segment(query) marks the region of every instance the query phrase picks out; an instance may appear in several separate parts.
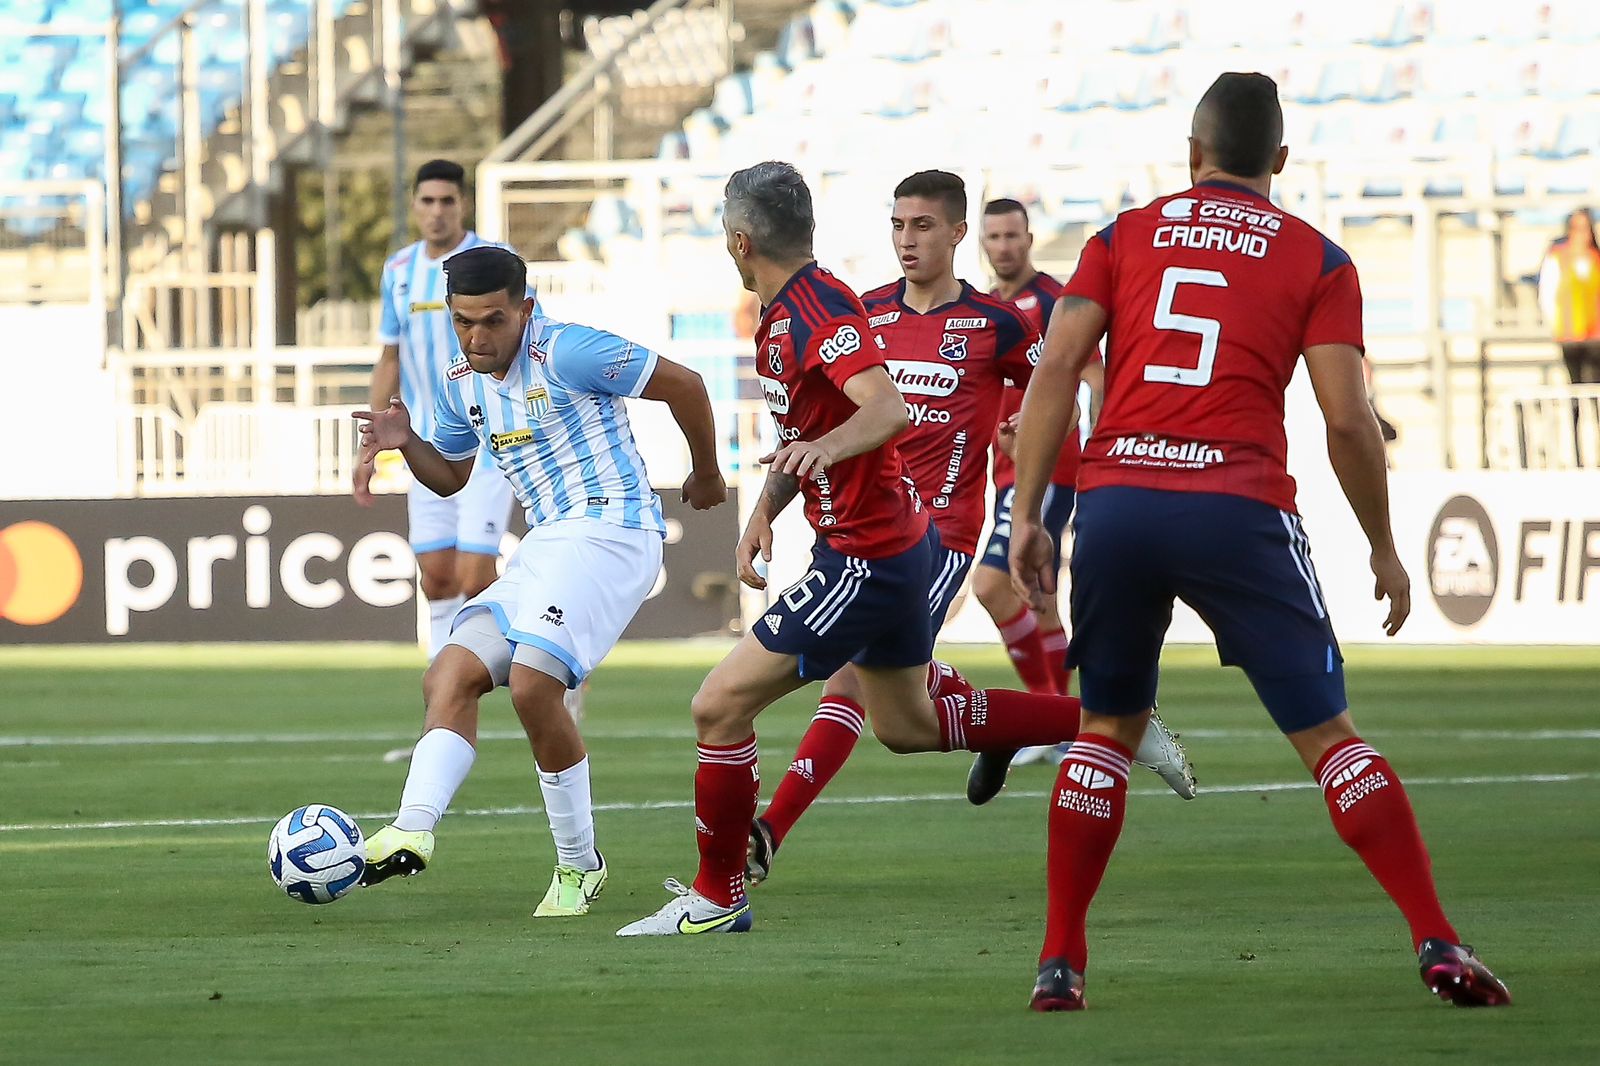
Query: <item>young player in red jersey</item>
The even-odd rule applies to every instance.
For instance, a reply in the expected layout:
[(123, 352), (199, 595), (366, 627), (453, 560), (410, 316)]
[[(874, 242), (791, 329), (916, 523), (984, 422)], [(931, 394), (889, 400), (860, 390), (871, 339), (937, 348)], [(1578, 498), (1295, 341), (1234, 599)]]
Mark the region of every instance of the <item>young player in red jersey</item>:
[[(1001, 634), (1014, 665), (1029, 691), (1068, 693), (1070, 677), (1065, 665), (1068, 641), (1055, 596), (1046, 597), (1038, 615), (1011, 588), (1008, 565), (1014, 463), (1005, 450), (1010, 418), (1020, 410), (1025, 382), (1011, 382), (1003, 394), (998, 419), (993, 471), (996, 493), (992, 532), (973, 576), (973, 591)], [(1036, 269), (1031, 259), (1033, 239), (1025, 206), (1013, 199), (996, 199), (985, 205), (980, 243), (998, 281), (991, 295), (1014, 304), (1042, 334), (1062, 288), (1056, 279)], [(1042, 516), (1059, 552), (1066, 524), (1072, 510), (1080, 450), (1079, 433), (1068, 433), (1049, 483)], [(1100, 366), (1096, 361), (1085, 368), (1085, 377), (1097, 395), (1100, 388)], [(1019, 761), (1034, 761), (1052, 749), (1032, 749), (1019, 754)]]
[[(936, 636), (972, 564), (984, 518), (987, 454), (1006, 381), (1027, 382), (1043, 340), (1036, 326), (1011, 303), (982, 294), (954, 274), (954, 252), (966, 233), (967, 192), (959, 175), (937, 170), (914, 173), (896, 186), (891, 217), (892, 235), (903, 278), (863, 294), (868, 324), (886, 344), (886, 369), (906, 402), (911, 425), (894, 440), (943, 544), (926, 597), (931, 631)], [(848, 665), (828, 680), (816, 713), (765, 813), (752, 822), (745, 875), (757, 884), (769, 875), (773, 856), (794, 825), (848, 760), (866, 720), (856, 671)], [(991, 782), (976, 782), (979, 800), (989, 799)], [(1178, 753), (1177, 782), (1188, 780)], [(1159, 721), (1152, 722), (1151, 733), (1165, 732)]]
[(1337, 833), (1358, 855), (1405, 916), (1425, 984), (1443, 999), (1468, 1007), (1510, 1003), (1506, 987), (1460, 941), (1441, 908), (1413, 811), (1393, 766), (1359, 737), (1347, 709), (1341, 660), (1295, 505), (1295, 484), (1287, 473), (1284, 392), (1302, 353), (1327, 424), (1329, 458), (1372, 549), (1376, 597), (1389, 599), (1386, 632), (1396, 633), (1409, 613), (1409, 580), (1392, 543), (1382, 438), (1363, 386), (1361, 300), (1355, 268), (1343, 250), (1269, 201), (1270, 183), (1286, 159), (1276, 85), (1260, 74), (1224, 74), (1207, 90), (1194, 115), (1189, 157), (1193, 188), (1124, 214), (1090, 240), (1058, 306), (1020, 418), (1011, 564), (1019, 592), (1032, 598), (1048, 592), (1056, 579), (1039, 510), (1049, 468), (1073, 419), (1073, 394), (1081, 369), (1107, 333), (1105, 406), (1084, 453), (1074, 525), (1069, 663), (1080, 671), (1084, 728), (1063, 762), (1049, 808), (1048, 923), (1031, 1005), (1036, 1010), (1081, 1010), (1087, 951), (1085, 918), (1122, 828), (1130, 752), (1156, 696), (1158, 659), (1175, 597), (1192, 605), (1214, 632), (1223, 663), (1243, 667), (1256, 693), (1318, 782)]
[(766, 705), (813, 680), (827, 680), (849, 663), (878, 739), (895, 753), (962, 750), (1011, 752), (1027, 744), (1054, 742), (1074, 735), (1078, 714), (1076, 700), (1000, 690), (973, 690), (952, 670), (932, 664), (929, 591), (944, 550), (892, 439), (908, 425), (908, 409), (885, 366), (885, 354), (856, 295), (814, 261), (811, 250), (814, 222), (809, 191), (799, 173), (786, 163), (764, 163), (735, 173), (727, 184), (724, 217), (729, 249), (746, 287), (760, 294), (765, 309), (757, 334), (757, 371), (780, 438), (763, 493), (735, 552), (739, 575), (751, 587), (766, 588), (755, 559), (771, 560), (772, 522), (798, 491), (804, 495), (806, 518), (817, 534), (810, 570), (776, 600), (729, 655), (708, 675), (691, 706), (700, 744), (694, 804), (701, 865), (692, 888), (668, 881), (676, 897), (657, 912), (618, 930), (620, 936), (744, 932), (753, 924), (744, 886), (747, 846), (759, 788), (754, 721)]

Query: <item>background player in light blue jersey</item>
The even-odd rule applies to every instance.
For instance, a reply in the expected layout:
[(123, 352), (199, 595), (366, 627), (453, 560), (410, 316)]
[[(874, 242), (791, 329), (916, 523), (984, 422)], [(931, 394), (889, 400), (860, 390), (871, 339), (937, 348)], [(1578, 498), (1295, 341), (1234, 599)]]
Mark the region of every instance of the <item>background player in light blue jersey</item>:
[[(435, 393), (446, 366), (461, 354), (446, 305), (443, 261), (454, 253), (489, 243), (464, 226), (464, 167), (438, 158), (420, 166), (414, 182), (412, 214), (422, 239), (400, 250), (385, 263), (381, 284), (380, 358), (375, 365), (370, 393), (371, 407), (381, 410), (392, 396), (401, 396), (420, 438), (429, 439), (433, 429)], [(448, 638), (451, 622), (465, 600), (486, 588), (496, 578), (496, 563), (511, 511), (512, 488), (488, 456), (482, 454), (465, 489), (454, 497), (440, 497), (418, 479), (408, 494), (409, 539), (420, 568), (422, 591), (430, 611), (429, 658), (435, 656)], [(359, 503), (370, 506), (373, 465), (363, 461), (355, 473), (354, 495)]]
[(421, 870), (432, 856), (434, 828), (474, 762), (479, 699), (506, 684), (537, 761), (544, 802), (558, 854), (553, 880), (534, 916), (582, 915), (606, 883), (606, 866), (595, 846), (587, 752), (563, 700), (607, 654), (653, 586), (660, 568), (666, 523), (630, 430), (624, 396), (667, 402), (690, 447), (693, 469), (683, 486), (683, 499), (697, 510), (724, 503), (728, 490), (717, 467), (712, 409), (700, 375), (602, 329), (550, 321), (526, 296), (526, 264), (508, 249), (488, 245), (457, 254), (445, 263), (452, 324), (463, 355), (443, 371), (438, 387), (431, 441), (421, 437), (405, 404), (393, 398), (385, 411), (362, 411), (362, 460), (371, 461), (381, 449), (399, 449), (419, 481), (444, 498), (468, 485), (480, 449), (486, 446), (526, 510), (530, 527), (503, 576), (467, 603), (457, 616), (449, 639), (424, 676), (425, 721), (394, 821), (367, 840), (365, 885)]

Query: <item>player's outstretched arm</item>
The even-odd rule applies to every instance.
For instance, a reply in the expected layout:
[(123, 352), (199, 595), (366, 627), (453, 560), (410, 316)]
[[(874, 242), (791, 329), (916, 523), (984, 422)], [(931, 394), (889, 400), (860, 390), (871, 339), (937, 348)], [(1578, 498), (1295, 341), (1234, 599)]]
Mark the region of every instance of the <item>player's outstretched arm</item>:
[(696, 510), (709, 509), (727, 501), (727, 488), (717, 461), (715, 427), (710, 399), (700, 374), (658, 355), (656, 365), (642, 393), (643, 398), (666, 403), (685, 438), (691, 453), (691, 471), (682, 487), (682, 499)]
[[(384, 407), (387, 398), (397, 395), (400, 390), (399, 351), (397, 344), (385, 344), (374, 366), (368, 401), (375, 411)], [(369, 508), (373, 502), (370, 483), (375, 471), (375, 463), (371, 461), (358, 461), (353, 474), (353, 494), (357, 504)]]
[(795, 441), (762, 458), (760, 462), (772, 464), (774, 471), (793, 475), (798, 478), (815, 477), (832, 464), (866, 453), (892, 440), (909, 425), (909, 413), (903, 397), (882, 365), (872, 365), (846, 379), (841, 388), (857, 409), (847, 420), (815, 441)]
[(411, 428), (409, 412), (398, 397), (391, 397), (388, 408), (382, 411), (356, 411), (353, 416), (361, 423), (359, 462), (371, 464), (380, 451), (400, 450), (414, 476), (438, 496), (452, 496), (468, 482), (475, 460), (475, 453), (462, 459), (449, 459), (439, 453), (432, 444), (421, 439)]
[(765, 483), (736, 549), (736, 570), (741, 582), (755, 589), (766, 589), (766, 564), (771, 562), (773, 536), (772, 523), (799, 491), (798, 477), (774, 469), (769, 471)]
[(1375, 582), (1375, 599), (1389, 599), (1389, 611), (1383, 626), (1390, 637), (1400, 630), (1410, 611), (1409, 579), (1396, 551), (1391, 527), (1384, 448), (1379, 426), (1366, 394), (1360, 349), (1347, 343), (1309, 346), (1304, 353), (1312, 384), (1327, 425), (1328, 455), (1341, 487), (1368, 539)]
[(1068, 432), (1077, 422), (1076, 392), (1080, 376), (1106, 330), (1107, 314), (1099, 304), (1084, 297), (1065, 295), (1057, 303), (1046, 334), (1043, 353), (1028, 385), (1019, 417), (1014, 450), (1016, 477), (1013, 499), (1010, 563), (1013, 584), (1019, 594), (1037, 609), (1055, 592), (1054, 552), (1049, 533), (1043, 527), (1041, 512), (1048, 481)]

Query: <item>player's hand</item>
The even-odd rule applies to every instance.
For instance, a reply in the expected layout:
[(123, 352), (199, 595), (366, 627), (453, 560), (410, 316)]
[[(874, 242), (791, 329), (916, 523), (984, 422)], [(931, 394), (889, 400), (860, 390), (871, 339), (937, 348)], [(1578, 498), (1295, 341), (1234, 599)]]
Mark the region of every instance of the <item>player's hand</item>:
[(727, 501), (727, 487), (720, 471), (716, 469), (706, 471), (693, 470), (682, 485), (682, 501), (695, 510), (708, 510)]
[(375, 463), (376, 456), (380, 451), (401, 449), (407, 442), (411, 433), (409, 412), (398, 397), (391, 397), (389, 408), (382, 412), (356, 411), (353, 416), (361, 423), (360, 434), (361, 450), (359, 460), (363, 463)]
[(366, 508), (373, 506), (375, 498), (370, 488), (370, 483), (375, 471), (375, 461), (358, 461), (353, 474), (353, 495), (356, 503), (360, 506)]
[(758, 462), (771, 465), (772, 469), (801, 479), (819, 476), (834, 460), (828, 449), (819, 441), (796, 441), (785, 445), (776, 451), (760, 458)]
[(1013, 588), (1036, 611), (1044, 608), (1047, 598), (1055, 596), (1057, 582), (1055, 567), (1054, 542), (1049, 532), (1038, 522), (1013, 522), (1009, 562)]
[(1383, 625), (1387, 635), (1392, 637), (1400, 630), (1410, 613), (1410, 584), (1409, 577), (1397, 554), (1391, 549), (1385, 552), (1374, 552), (1370, 560), (1375, 579), (1374, 599), (1378, 600), (1389, 599), (1389, 611)]
[(739, 579), (749, 587), (759, 590), (767, 588), (766, 575), (768, 565), (772, 557), (772, 545), (773, 535), (770, 523), (758, 513), (751, 518), (736, 548), (736, 568)]
[(1018, 431), (1020, 427), (1020, 412), (1015, 412), (997, 426), (996, 445), (1000, 452), (1009, 458), (1014, 459)]

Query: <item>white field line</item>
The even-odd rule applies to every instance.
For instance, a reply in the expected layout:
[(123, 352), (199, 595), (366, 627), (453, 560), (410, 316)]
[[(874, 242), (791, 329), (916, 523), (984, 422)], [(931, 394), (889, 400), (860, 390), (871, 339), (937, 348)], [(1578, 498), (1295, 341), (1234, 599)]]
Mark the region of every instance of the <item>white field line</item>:
[[(0, 748), (192, 746), (267, 744), (362, 743), (391, 743), (416, 741), (418, 733), (413, 731), (240, 733), (51, 735), (0, 735)], [(1364, 738), (1407, 738), (1502, 742), (1507, 741), (1600, 740), (1600, 729), (1458, 730), (1432, 728), (1402, 729), (1363, 731)], [(584, 727), (584, 736), (593, 739), (635, 740), (656, 739), (693, 739), (693, 729), (686, 723), (682, 727), (654, 729), (608, 729), (602, 726)], [(1277, 739), (1282, 735), (1271, 729), (1210, 729), (1202, 727), (1178, 730), (1183, 736), (1194, 739)], [(483, 730), (478, 734), (481, 741), (526, 741), (521, 730)], [(799, 736), (798, 732), (780, 727), (765, 732), (775, 737)]]
[[(124, 820), (93, 822), (0, 824), (0, 833), (42, 831), (61, 832), (182, 827), (213, 827), (275, 824), (282, 815), (221, 818)], [(1412, 777), (1403, 782), (1406, 787), (1565, 783), (1600, 780), (1600, 773), (1489, 775), (1450, 777)], [(820, 797), (814, 803), (846, 806), (965, 801), (965, 793), (921, 793), (915, 794)], [(1203, 787), (1201, 796), (1316, 790), (1315, 781), (1299, 780), (1290, 782), (1271, 782)], [(659, 801), (600, 803), (592, 808), (598, 812), (630, 812), (693, 809), (693, 800), (663, 800)], [(544, 813), (540, 805), (464, 809), (450, 812), (454, 818), (526, 816)], [(1034, 790), (1007, 791), (1003, 794), (1013, 800), (1046, 798), (1050, 792)], [(1170, 790), (1163, 788), (1130, 789), (1131, 796), (1170, 796)], [(390, 811), (355, 813), (356, 820), (375, 821), (390, 818)]]

